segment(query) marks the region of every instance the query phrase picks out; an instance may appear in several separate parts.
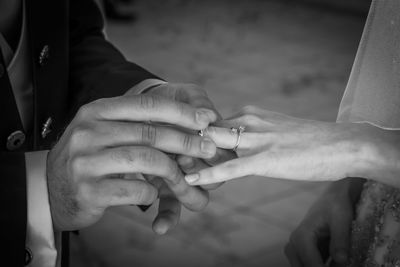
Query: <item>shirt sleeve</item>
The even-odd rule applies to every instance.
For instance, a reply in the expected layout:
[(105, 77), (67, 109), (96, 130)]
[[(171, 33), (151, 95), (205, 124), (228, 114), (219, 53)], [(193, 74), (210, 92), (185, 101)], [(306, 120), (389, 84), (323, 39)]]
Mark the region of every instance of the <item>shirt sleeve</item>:
[(46, 164), (48, 151), (38, 151), (25, 153), (27, 185), (27, 197), (28, 203), (26, 246), (27, 249), (31, 252), (32, 258), (28, 266), (33, 267), (55, 267), (57, 263), (57, 251), (55, 238), (56, 234), (54, 233), (51, 215), (48, 193), (46, 174)]

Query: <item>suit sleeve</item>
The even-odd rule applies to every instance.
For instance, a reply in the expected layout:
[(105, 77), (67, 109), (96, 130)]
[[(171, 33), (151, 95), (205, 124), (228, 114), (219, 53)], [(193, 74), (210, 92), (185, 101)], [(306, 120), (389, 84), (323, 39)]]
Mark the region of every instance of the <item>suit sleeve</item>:
[(104, 23), (102, 15), (96, 3), (90, 0), (70, 0), (70, 80), (71, 100), (75, 109), (84, 104), (99, 98), (110, 97), (121, 95), (134, 86), (147, 79), (157, 79), (157, 77), (136, 64), (127, 61), (121, 53), (109, 42), (105, 38), (103, 31)]
[(1, 238), (0, 255), (2, 255), (2, 259), (7, 259), (8, 266), (24, 266), (25, 262), (25, 238), (26, 232), (27, 210), (25, 160), (24, 153), (15, 152), (0, 152), (0, 160), (1, 164), (0, 171), (0, 202), (3, 204), (0, 219), (0, 224), (2, 228), (0, 236)]

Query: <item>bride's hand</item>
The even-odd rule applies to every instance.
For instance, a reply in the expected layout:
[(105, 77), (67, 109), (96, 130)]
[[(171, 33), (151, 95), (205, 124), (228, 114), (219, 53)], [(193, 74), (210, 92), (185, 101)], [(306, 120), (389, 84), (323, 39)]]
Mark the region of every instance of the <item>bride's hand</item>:
[(236, 151), (239, 158), (228, 161), (213, 167), (203, 169), (197, 172), (186, 176), (186, 180), (193, 185), (201, 185), (229, 180), (249, 175), (255, 175), (278, 178), (298, 180), (319, 181), (336, 180), (356, 174), (360, 174), (360, 170), (365, 170), (364, 166), (367, 162), (373, 167), (372, 159), (373, 149), (368, 145), (375, 127), (368, 124), (340, 123), (334, 123), (308, 120), (291, 117), (286, 115), (261, 109), (253, 106), (242, 108), (240, 113), (232, 118), (219, 122), (216, 127), (210, 127), (204, 131), (219, 147), (226, 149), (233, 149), (238, 142), (238, 134), (230, 130), (244, 125), (245, 130), (240, 137), (240, 141)]

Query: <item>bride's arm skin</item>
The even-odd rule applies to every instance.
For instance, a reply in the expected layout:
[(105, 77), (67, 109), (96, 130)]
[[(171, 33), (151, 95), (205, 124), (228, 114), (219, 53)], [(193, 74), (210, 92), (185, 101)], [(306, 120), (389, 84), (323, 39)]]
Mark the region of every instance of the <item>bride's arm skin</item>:
[(205, 133), (214, 140), (218, 147), (232, 150), (237, 140), (237, 134), (230, 132), (230, 127), (246, 126), (246, 130), (241, 137), (240, 145), (237, 150), (238, 158), (213, 167), (204, 169), (185, 177), (191, 185), (199, 185), (224, 181), (249, 175), (255, 175), (285, 179), (315, 181), (333, 181), (348, 177), (365, 177), (400, 188), (400, 130), (385, 130), (367, 123), (335, 123), (307, 120), (296, 118), (250, 106), (245, 108), (235, 117), (220, 122), (218, 127), (209, 127)]

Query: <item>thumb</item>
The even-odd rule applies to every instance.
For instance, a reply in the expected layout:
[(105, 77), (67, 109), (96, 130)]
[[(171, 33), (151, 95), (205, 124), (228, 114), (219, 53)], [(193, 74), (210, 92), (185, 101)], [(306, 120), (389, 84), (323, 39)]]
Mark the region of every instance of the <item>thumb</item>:
[(345, 212), (348, 214), (341, 214), (341, 216), (336, 216), (335, 222), (330, 225), (331, 238), (330, 239), (330, 254), (334, 262), (340, 264), (346, 264), (349, 259), (351, 230), (352, 220), (351, 212)]

